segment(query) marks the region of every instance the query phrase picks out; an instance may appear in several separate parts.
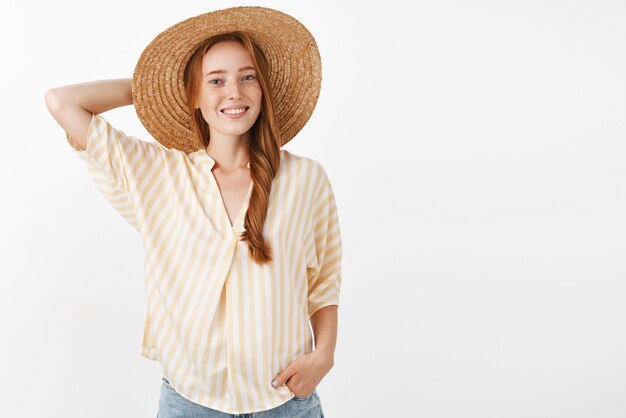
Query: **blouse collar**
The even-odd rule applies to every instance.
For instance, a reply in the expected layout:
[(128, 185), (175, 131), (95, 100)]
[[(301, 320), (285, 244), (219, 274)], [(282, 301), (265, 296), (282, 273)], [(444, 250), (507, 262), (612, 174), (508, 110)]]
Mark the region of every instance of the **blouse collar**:
[[(208, 164), (210, 169), (212, 169), (213, 168), (215, 164), (215, 160), (207, 153), (205, 148), (202, 148), (197, 151), (193, 154), (197, 154), (201, 161), (203, 161), (207, 164)], [(247, 168), (250, 168), (250, 162), (247, 163)]]

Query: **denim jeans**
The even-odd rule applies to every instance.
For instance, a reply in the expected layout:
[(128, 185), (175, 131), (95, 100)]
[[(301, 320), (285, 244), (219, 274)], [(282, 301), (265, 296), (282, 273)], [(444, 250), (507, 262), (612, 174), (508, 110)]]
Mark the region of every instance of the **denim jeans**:
[(324, 418), (320, 400), (316, 389), (307, 397), (295, 397), (283, 404), (271, 409), (258, 412), (233, 415), (203, 406), (188, 400), (177, 393), (167, 380), (163, 376), (157, 418)]

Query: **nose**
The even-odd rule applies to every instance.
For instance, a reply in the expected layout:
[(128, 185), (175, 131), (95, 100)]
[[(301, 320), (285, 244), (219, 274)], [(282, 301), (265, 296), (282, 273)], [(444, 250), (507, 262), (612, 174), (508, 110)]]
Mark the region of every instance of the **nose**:
[(235, 81), (230, 83), (229, 84), (228, 90), (227, 94), (229, 99), (234, 99), (236, 100), (241, 98), (241, 87), (239, 83)]

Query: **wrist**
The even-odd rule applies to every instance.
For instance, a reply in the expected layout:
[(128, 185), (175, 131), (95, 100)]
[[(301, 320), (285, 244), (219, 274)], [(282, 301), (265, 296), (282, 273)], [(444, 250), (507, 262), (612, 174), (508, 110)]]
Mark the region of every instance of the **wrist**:
[(322, 347), (316, 347), (314, 351), (315, 354), (327, 364), (331, 366), (331, 368), (334, 363), (334, 349), (330, 347), (320, 346)]

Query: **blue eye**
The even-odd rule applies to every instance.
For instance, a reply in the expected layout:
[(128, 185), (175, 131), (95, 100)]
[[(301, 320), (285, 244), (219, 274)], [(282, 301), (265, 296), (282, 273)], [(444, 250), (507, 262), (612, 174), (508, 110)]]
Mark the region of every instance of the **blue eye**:
[[(215, 81), (220, 81), (220, 79), (212, 79), (207, 83), (211, 84), (216, 85), (219, 83), (212, 83)], [(251, 80), (246, 77), (252, 77), (252, 79), (255, 79), (255, 76), (251, 74), (248, 75), (244, 76), (244, 79), (249, 80)]]

